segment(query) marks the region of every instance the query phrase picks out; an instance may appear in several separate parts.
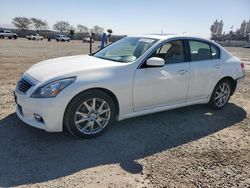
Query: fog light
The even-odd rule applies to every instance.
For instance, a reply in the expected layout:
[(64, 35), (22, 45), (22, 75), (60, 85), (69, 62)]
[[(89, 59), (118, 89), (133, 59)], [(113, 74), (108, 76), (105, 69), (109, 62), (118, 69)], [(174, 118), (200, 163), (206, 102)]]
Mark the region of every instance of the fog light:
[(44, 122), (42, 116), (38, 115), (40, 114), (35, 114), (34, 112), (34, 117), (37, 121), (42, 122)]

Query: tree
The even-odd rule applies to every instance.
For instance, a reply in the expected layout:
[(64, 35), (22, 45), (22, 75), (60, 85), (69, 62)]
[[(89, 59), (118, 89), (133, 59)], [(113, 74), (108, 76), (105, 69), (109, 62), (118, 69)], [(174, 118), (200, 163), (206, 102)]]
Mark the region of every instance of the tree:
[(68, 30), (69, 32), (69, 34), (74, 35), (75, 33), (75, 28), (72, 26), (70, 26)]
[(108, 39), (110, 43), (111, 34), (113, 33), (112, 29), (107, 29), (108, 35)]
[(112, 29), (107, 29), (108, 35), (109, 33), (110, 37), (113, 32)]
[(47, 23), (44, 19), (44, 21), (40, 19), (36, 18), (32, 18), (29, 20), (31, 20), (34, 26), (37, 31), (42, 27), (46, 27), (47, 25)]
[(70, 27), (70, 24), (68, 22), (62, 21), (57, 21), (57, 23), (53, 25), (53, 28), (56, 30), (61, 32), (62, 33), (64, 31), (68, 31)]
[(92, 32), (98, 34), (100, 34), (104, 32), (104, 28), (101, 27), (97, 25), (96, 25), (92, 28)]
[(23, 30), (27, 30), (28, 29), (30, 24), (31, 24), (31, 22), (28, 18), (24, 17), (15, 17), (15, 19), (14, 17), (12, 21), (13, 25), (14, 25), (18, 28)]
[(85, 26), (79, 24), (78, 26), (77, 24), (77, 29), (79, 32), (80, 33), (88, 33), (89, 31), (89, 29)]

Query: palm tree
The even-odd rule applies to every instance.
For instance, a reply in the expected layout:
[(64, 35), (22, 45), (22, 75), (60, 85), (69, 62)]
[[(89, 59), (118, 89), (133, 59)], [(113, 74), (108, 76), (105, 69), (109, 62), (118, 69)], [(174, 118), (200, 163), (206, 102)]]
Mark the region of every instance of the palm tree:
[(110, 42), (111, 34), (113, 33), (112, 29), (107, 29), (109, 42)]

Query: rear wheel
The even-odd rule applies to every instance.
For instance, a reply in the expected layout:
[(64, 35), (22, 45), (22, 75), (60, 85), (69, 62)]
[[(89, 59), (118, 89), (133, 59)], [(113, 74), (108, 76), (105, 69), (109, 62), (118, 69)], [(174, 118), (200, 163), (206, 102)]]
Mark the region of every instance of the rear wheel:
[(2, 35), (1, 34), (0, 38), (4, 39), (4, 36)]
[(79, 137), (84, 138), (92, 138), (101, 135), (107, 129), (109, 125), (113, 123), (115, 119), (115, 106), (113, 101), (110, 96), (103, 92), (99, 90), (93, 90), (91, 91), (84, 92), (76, 96), (69, 104), (65, 112), (64, 121), (64, 125), (70, 133)]
[(216, 86), (214, 89), (210, 99), (209, 105), (214, 109), (218, 110), (223, 108), (228, 102), (229, 101), (232, 90), (231, 82), (225, 79), (226, 80), (221, 80)]

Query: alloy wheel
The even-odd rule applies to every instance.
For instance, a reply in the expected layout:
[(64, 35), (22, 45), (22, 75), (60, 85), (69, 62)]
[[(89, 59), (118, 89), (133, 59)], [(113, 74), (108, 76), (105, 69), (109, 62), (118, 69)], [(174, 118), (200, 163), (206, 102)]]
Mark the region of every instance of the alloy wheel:
[(108, 104), (105, 100), (98, 98), (92, 98), (87, 100), (80, 104), (75, 113), (74, 119), (76, 128), (81, 132), (88, 135), (95, 134), (99, 132), (104, 129), (107, 125), (110, 119), (111, 114), (111, 110)]
[(217, 107), (221, 107), (225, 105), (227, 102), (230, 96), (230, 87), (228, 83), (227, 82), (223, 82), (217, 89), (215, 93), (215, 95), (214, 100)]

